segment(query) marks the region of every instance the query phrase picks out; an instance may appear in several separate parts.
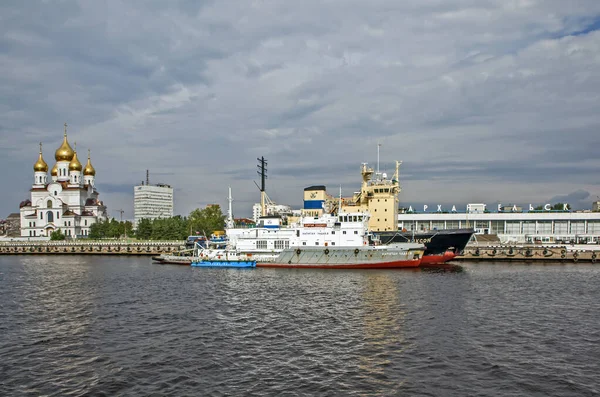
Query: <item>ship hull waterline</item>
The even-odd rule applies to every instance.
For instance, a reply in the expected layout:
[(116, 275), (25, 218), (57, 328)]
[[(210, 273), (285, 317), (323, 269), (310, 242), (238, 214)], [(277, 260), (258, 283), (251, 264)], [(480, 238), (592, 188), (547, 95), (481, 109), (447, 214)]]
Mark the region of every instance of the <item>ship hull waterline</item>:
[(421, 266), (425, 266), (443, 264), (453, 259), (457, 256), (453, 251), (447, 251), (443, 254), (432, 254), (423, 256), (421, 262)]
[(298, 268), (321, 269), (379, 269), (402, 268), (418, 268), (422, 260), (418, 259), (416, 260), (405, 260), (388, 262), (370, 263), (336, 263), (332, 264), (322, 263), (289, 263), (265, 262), (263, 263), (257, 262), (255, 267), (274, 268)]

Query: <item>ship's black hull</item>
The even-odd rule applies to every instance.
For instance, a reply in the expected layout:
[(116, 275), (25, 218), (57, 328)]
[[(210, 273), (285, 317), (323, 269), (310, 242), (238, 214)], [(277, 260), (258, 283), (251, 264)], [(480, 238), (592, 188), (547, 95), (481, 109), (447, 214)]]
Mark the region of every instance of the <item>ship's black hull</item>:
[(474, 229), (446, 229), (442, 230), (435, 230), (416, 232), (404, 232), (400, 231), (394, 232), (378, 232), (374, 233), (380, 238), (382, 244), (405, 242), (423, 243), (426, 247), (424, 256), (439, 255), (443, 255), (447, 252), (450, 251), (457, 255), (462, 252), (474, 233)]

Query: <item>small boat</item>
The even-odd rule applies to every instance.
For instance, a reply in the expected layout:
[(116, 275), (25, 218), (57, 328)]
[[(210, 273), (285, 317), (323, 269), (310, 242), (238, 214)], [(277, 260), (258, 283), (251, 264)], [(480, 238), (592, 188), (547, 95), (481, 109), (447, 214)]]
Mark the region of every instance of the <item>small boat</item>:
[(192, 261), (191, 266), (194, 267), (210, 267), (233, 268), (251, 268), (256, 267), (256, 260), (252, 255), (242, 254), (239, 253), (226, 248), (207, 248), (199, 250), (199, 256)]
[(204, 259), (202, 260), (195, 261), (191, 263), (192, 267), (220, 268), (252, 268), (256, 267), (256, 261), (246, 260), (233, 260), (235, 259), (227, 260), (216, 260)]
[(190, 265), (195, 258), (193, 255), (193, 250), (185, 250), (177, 252), (170, 254), (164, 254), (157, 256), (153, 256), (152, 259), (155, 263), (162, 264), (167, 264)]

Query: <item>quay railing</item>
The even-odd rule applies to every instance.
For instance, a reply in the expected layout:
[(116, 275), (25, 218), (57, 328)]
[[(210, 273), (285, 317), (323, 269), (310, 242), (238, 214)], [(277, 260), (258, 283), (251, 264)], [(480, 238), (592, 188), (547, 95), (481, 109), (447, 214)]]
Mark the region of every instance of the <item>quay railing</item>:
[(5, 254), (104, 254), (152, 255), (169, 254), (185, 249), (185, 240), (170, 241), (152, 240), (131, 241), (115, 240), (78, 240), (66, 241), (62, 240), (60, 241), (20, 241), (0, 242), (0, 255)]

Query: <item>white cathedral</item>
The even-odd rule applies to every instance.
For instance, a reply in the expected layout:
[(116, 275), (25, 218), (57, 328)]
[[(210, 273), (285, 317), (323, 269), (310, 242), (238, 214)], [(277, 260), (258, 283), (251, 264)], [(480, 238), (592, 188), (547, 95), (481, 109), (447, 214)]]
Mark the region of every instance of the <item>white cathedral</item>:
[(88, 236), (91, 224), (107, 219), (107, 212), (103, 202), (98, 200), (98, 193), (95, 188), (95, 170), (91, 163), (89, 151), (87, 163), (84, 168), (78, 159), (76, 150), (72, 149), (67, 140), (67, 124), (65, 123), (64, 137), (62, 144), (55, 152), (55, 164), (51, 171), (51, 182), (48, 181), (48, 166), (42, 155), (42, 144), (40, 143), (39, 157), (34, 166), (34, 183), (31, 189), (31, 199), (20, 203), (21, 237), (28, 237), (49, 238), (52, 232), (59, 230), (69, 238), (84, 238)]

